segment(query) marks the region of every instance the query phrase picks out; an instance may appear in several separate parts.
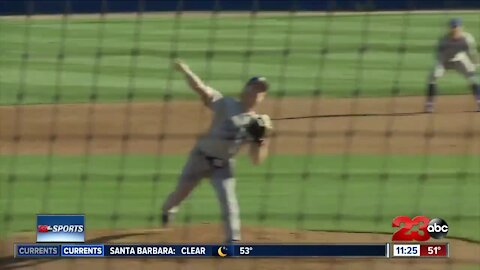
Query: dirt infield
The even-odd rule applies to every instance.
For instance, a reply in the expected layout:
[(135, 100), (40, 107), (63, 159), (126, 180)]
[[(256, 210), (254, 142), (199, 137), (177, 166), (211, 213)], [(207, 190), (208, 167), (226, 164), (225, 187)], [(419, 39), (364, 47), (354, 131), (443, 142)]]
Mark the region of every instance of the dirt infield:
[[(272, 152), (285, 154), (326, 153), (348, 153), (451, 154), (480, 154), (480, 113), (474, 113), (474, 103), (471, 96), (440, 97), (435, 115), (421, 113), (424, 98), (417, 97), (387, 98), (335, 99), (292, 98), (269, 100), (263, 105), (259, 112), (269, 113), (274, 119), (299, 117), (299, 119), (274, 120), (276, 133), (272, 145)], [(6, 106), (0, 107), (0, 154), (18, 153), (23, 154), (77, 154), (94, 153), (113, 154), (119, 153), (186, 154), (194, 143), (197, 136), (207, 128), (211, 114), (197, 101), (174, 101), (170, 102), (119, 104), (96, 104)]]
[[(449, 240), (451, 252), (451, 257), (447, 259), (418, 259), (414, 260), (404, 259), (321, 259), (317, 258), (301, 259), (163, 259), (142, 258), (128, 259), (47, 259), (21, 260), (13, 261), (12, 247), (14, 242), (35, 242), (34, 236), (31, 232), (16, 236), (3, 243), (2, 250), (8, 250), (7, 254), (1, 256), (0, 269), (32, 269), (41, 270), (80, 269), (192, 269), (200, 270), (207, 269), (229, 269), (233, 270), (246, 269), (293, 269), (291, 268), (312, 270), (335, 269), (388, 269), (392, 270), (409, 269), (437, 270), (442, 269), (461, 269), (467, 265), (480, 265), (480, 245), (458, 240)], [(151, 230), (102, 231), (88, 232), (87, 237), (89, 242), (96, 243), (153, 243), (158, 244), (195, 242), (200, 243), (218, 243), (221, 239), (220, 226), (204, 224), (193, 226), (177, 227), (165, 230)], [(259, 228), (248, 227), (243, 230), (246, 243), (291, 243), (295, 242), (314, 243), (384, 243), (389, 241), (390, 235), (355, 233), (314, 232), (308, 231), (298, 232), (281, 229)]]

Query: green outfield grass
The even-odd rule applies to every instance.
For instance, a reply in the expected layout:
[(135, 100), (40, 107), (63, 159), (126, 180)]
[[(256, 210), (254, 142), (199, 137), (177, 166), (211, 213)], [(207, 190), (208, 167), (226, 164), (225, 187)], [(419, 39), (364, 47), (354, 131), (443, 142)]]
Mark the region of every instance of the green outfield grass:
[[(302, 178), (306, 156), (274, 156), (264, 165), (252, 168), (244, 157), (240, 158), (238, 166), (238, 191), (241, 207), (242, 219), (245, 224), (321, 230), (329, 230), (393, 232), (391, 225), (392, 218), (399, 215), (422, 215), (445, 218), (450, 226), (450, 236), (480, 240), (480, 207), (479, 156), (430, 156), (425, 170), (425, 156), (390, 156), (384, 168), (385, 157), (372, 155), (352, 155), (347, 162), (341, 155), (322, 155), (311, 157), (310, 178)], [(174, 186), (185, 156), (125, 156), (123, 162), (120, 156), (92, 156), (87, 166), (84, 157), (68, 156), (54, 156), (50, 161), (44, 156), (20, 156), (15, 159), (16, 166), (12, 167), (13, 156), (2, 156), (0, 160), (0, 212), (12, 214), (13, 218), (8, 226), (3, 225), (9, 232), (26, 230), (31, 232), (36, 213), (72, 213), (85, 212), (88, 228), (119, 228), (156, 226), (161, 203)], [(193, 223), (219, 221), (219, 206), (213, 191), (208, 182), (204, 182), (183, 206), (176, 222), (185, 222), (188, 216)], [(262, 209), (266, 209), (266, 219), (262, 223), (258, 218)], [(45, 181), (48, 166), (51, 161), (51, 181)], [(82, 185), (81, 174), (88, 167), (88, 178)], [(153, 181), (153, 175), (160, 169), (163, 173), (157, 182)], [(390, 177), (384, 182), (380, 176), (385, 168)], [(267, 181), (268, 166), (272, 166), (273, 179)], [(114, 224), (111, 219), (113, 212), (119, 215), (118, 222)], [(299, 213), (304, 213), (304, 223), (298, 223)], [(419, 180), (422, 173), (428, 175), (425, 181)], [(8, 180), (11, 173), (17, 176), (12, 182)], [(268, 184), (268, 198), (263, 194)], [(155, 223), (148, 218), (155, 214)], [(342, 178), (344, 172), (351, 177)], [(458, 172), (466, 173), (462, 179)], [(124, 176), (119, 182), (119, 174)]]
[[(394, 82), (398, 77), (401, 95), (422, 95), (429, 68), (433, 65), (433, 49), (438, 38), (446, 29), (446, 21), (448, 16), (461, 16), (467, 29), (478, 39), (480, 34), (479, 14), (443, 14), (371, 15), (367, 22), (365, 15), (345, 16), (336, 16), (330, 21), (324, 16), (299, 16), (294, 18), (289, 29), (290, 17), (275, 15), (259, 17), (255, 23), (255, 31), (249, 32), (249, 17), (234, 17), (222, 16), (215, 22), (204, 16), (183, 16), (178, 27), (174, 28), (174, 19), (164, 16), (146, 17), (137, 25), (133, 16), (125, 15), (125, 19), (115, 18), (107, 19), (104, 24), (103, 41), (99, 42), (99, 30), (102, 26), (97, 19), (69, 19), (62, 33), (62, 19), (33, 19), (28, 23), (21, 19), (0, 18), (0, 104), (25, 103), (88, 102), (92, 91), (97, 91), (97, 99), (103, 102), (126, 100), (130, 90), (133, 94), (133, 100), (149, 100), (162, 99), (170, 90), (174, 98), (190, 98), (192, 94), (179, 76), (175, 73), (171, 86), (168, 82), (171, 61), (169, 57), (174, 50), (213, 86), (229, 94), (237, 93), (243, 81), (249, 76), (259, 74), (267, 76), (272, 83), (272, 92), (277, 95), (312, 95), (313, 90), (320, 86), (324, 95), (346, 97), (351, 96), (355, 88), (360, 88), (360, 96), (389, 96)], [(441, 85), (441, 94), (469, 93), (464, 80), (458, 75), (448, 75)], [(322, 48), (327, 48), (321, 84), (316, 84)], [(358, 52), (363, 43), (368, 47), (361, 64)], [(102, 56), (96, 69), (95, 64), (95, 55), (100, 44)], [(59, 61), (57, 57), (64, 45), (64, 61)], [(213, 58), (207, 62), (206, 51), (213, 51)], [(22, 62), (22, 54), (28, 50), (28, 59)], [(405, 54), (398, 53), (403, 43), (406, 48)], [(253, 51), (249, 60), (245, 55), (247, 50)], [(20, 91), (23, 95), (21, 99), (17, 98)], [(248, 71), (244, 69), (248, 60)], [(177, 38), (179, 43), (171, 44)], [(30, 35), (26, 35), (27, 27)]]
[[(335, 16), (330, 22), (323, 16), (301, 16), (294, 18), (289, 32), (289, 16), (274, 15), (258, 17), (249, 48), (247, 17), (220, 17), (214, 26), (208, 17), (184, 16), (177, 30), (173, 20), (164, 16), (145, 17), (137, 29), (134, 17), (108, 18), (103, 26), (102, 56), (95, 67), (100, 24), (99, 20), (82, 18), (69, 20), (62, 39), (61, 19), (34, 19), (29, 23), (17, 18), (0, 18), (0, 104), (90, 102), (91, 93), (96, 93), (100, 102), (126, 102), (130, 90), (134, 101), (161, 100), (170, 92), (175, 100), (194, 97), (180, 76), (175, 72), (169, 85), (172, 39), (178, 39), (176, 49), (179, 56), (212, 85), (227, 94), (237, 93), (243, 80), (252, 75), (261, 74), (270, 78), (273, 95), (311, 96), (318, 85), (325, 96), (350, 97), (356, 88), (361, 90), (360, 96), (390, 96), (393, 83), (398, 77), (401, 95), (423, 95), (426, 78), (433, 61), (433, 49), (437, 39), (445, 29), (447, 14), (411, 14), (406, 17), (399, 15), (372, 15), (366, 26), (365, 15)], [(272, 156), (268, 163), (259, 167), (250, 167), (245, 158), (240, 158), (238, 172), (238, 191), (244, 224), (327, 230), (392, 232), (391, 219), (398, 215), (422, 215), (443, 217), (449, 223), (451, 236), (480, 240), (480, 168), (480, 156), (409, 156), (353, 155), (347, 159), (340, 155), (312, 156), (311, 167), (305, 168), (307, 156)], [(0, 156), (0, 213), (6, 213), (0, 221), (0, 232), (33, 231), (36, 213), (87, 213), (87, 228), (138, 227), (155, 226), (161, 203), (174, 185), (186, 156), (90, 156), (87, 164), (84, 156), (26, 156)], [(212, 222), (219, 221), (219, 207), (212, 189), (204, 182), (182, 209), (178, 222)], [(442, 94), (470, 93), (460, 75), (451, 74), (444, 79), (440, 87)], [(467, 29), (480, 40), (480, 17), (476, 14), (450, 14), (463, 17)], [(322, 73), (318, 72), (322, 48), (328, 48)], [(360, 63), (358, 50), (364, 43), (369, 47)], [(258, 218), (262, 209), (266, 209), (266, 219), (262, 223)], [(61, 46), (65, 48), (63, 61), (57, 61)], [(207, 61), (206, 53), (214, 51), (212, 61)], [(403, 43), (406, 47), (405, 55), (398, 52)], [(137, 45), (135, 41), (135, 30), (140, 30)], [(114, 224), (111, 217), (115, 212), (119, 218)], [(386, 181), (380, 176), (384, 172), (390, 173)], [(308, 178), (301, 178), (304, 171), (311, 172)], [(83, 172), (88, 174), (87, 181), (81, 181)], [(300, 213), (305, 215), (303, 223), (298, 222)], [(249, 49), (253, 52), (249, 59), (244, 55)], [(157, 181), (153, 180), (156, 172), (162, 172)], [(27, 48), (29, 58), (21, 58)], [(319, 73), (323, 79), (317, 84)]]

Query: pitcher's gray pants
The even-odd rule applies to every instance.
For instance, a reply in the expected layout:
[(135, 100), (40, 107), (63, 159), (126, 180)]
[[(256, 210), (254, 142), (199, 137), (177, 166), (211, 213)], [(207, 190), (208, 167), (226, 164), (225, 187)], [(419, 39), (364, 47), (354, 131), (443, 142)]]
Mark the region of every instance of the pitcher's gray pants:
[(221, 207), (222, 217), (224, 222), (227, 242), (240, 240), (240, 226), (239, 207), (235, 191), (236, 181), (233, 174), (234, 159), (224, 161), (216, 159), (214, 160), (208, 158), (195, 148), (191, 153), (187, 162), (183, 169), (175, 190), (168, 196), (162, 208), (163, 213), (172, 213), (176, 212), (178, 206), (191, 192), (199, 183), (203, 178), (210, 177), (213, 186), (215, 190)]

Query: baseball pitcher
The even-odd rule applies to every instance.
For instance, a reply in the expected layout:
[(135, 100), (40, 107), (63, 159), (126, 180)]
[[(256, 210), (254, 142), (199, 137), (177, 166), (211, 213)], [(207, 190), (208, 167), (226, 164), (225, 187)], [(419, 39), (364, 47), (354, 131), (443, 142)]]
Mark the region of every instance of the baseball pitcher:
[(447, 34), (440, 38), (436, 51), (436, 63), (429, 77), (429, 81), (427, 93), (427, 100), (425, 106), (425, 112), (433, 112), (434, 108), (434, 98), (437, 93), (437, 79), (443, 76), (446, 70), (455, 70), (460, 73), (463, 74), (470, 84), (477, 103), (477, 111), (480, 111), (480, 88), (479, 81), (476, 74), (476, 69), (480, 64), (475, 41), (472, 35), (462, 30), (462, 21), (458, 18), (452, 18), (449, 23), (450, 28)]
[(259, 115), (254, 112), (254, 107), (262, 101), (267, 93), (268, 83), (264, 77), (254, 77), (248, 81), (241, 92), (239, 100), (229, 97), (225, 97), (219, 92), (206, 85), (198, 76), (193, 73), (187, 64), (177, 60), (174, 65), (176, 69), (184, 74), (189, 85), (199, 96), (205, 106), (211, 109), (214, 115), (210, 128), (204, 135), (200, 137), (190, 154), (188, 161), (184, 167), (175, 189), (164, 202), (162, 210), (162, 219), (163, 227), (167, 226), (178, 205), (187, 197), (203, 178), (210, 177), (221, 207), (222, 215), (225, 226), (226, 238), (227, 243), (241, 240), (240, 229), (239, 207), (236, 195), (235, 187), (236, 181), (234, 177), (234, 157), (242, 144), (249, 144), (249, 155), (253, 164), (260, 164), (268, 155), (268, 144), (267, 135), (272, 129), (272, 124), (268, 115)]

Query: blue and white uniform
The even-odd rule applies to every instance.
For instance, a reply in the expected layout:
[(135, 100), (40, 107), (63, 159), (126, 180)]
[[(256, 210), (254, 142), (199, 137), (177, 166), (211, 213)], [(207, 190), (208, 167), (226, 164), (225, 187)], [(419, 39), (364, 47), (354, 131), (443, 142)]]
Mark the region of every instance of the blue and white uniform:
[(440, 38), (437, 46), (436, 55), (436, 62), (430, 75), (429, 79), (429, 83), (436, 83), (437, 79), (443, 76), (446, 70), (455, 70), (463, 75), (472, 83), (478, 83), (478, 79), (476, 75), (476, 72), (478, 57), (475, 40), (471, 34), (466, 32), (462, 32), (460, 37), (457, 38), (453, 38), (448, 34)]

